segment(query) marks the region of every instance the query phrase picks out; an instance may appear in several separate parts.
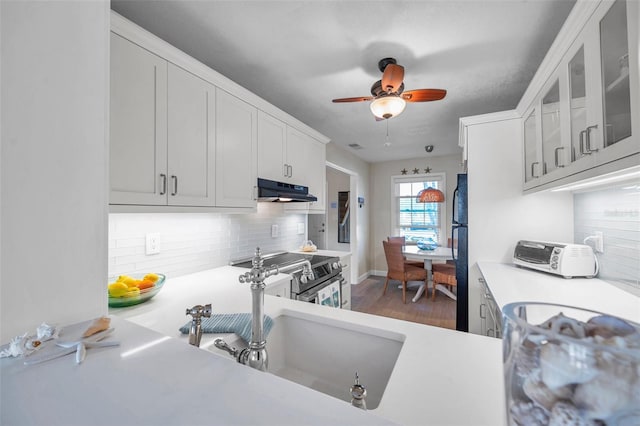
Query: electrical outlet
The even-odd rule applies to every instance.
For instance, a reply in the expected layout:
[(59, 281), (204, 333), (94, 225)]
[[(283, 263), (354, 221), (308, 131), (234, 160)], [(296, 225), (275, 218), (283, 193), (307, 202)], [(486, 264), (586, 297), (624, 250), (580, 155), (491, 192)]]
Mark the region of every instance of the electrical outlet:
[(298, 223), (297, 226), (297, 234), (300, 235), (305, 233), (305, 224), (303, 223)]
[(595, 251), (599, 253), (604, 253), (603, 231), (597, 231), (594, 233), (595, 239), (594, 237)]
[(146, 249), (145, 251), (146, 255), (157, 254), (160, 252), (160, 233), (147, 233), (146, 236)]
[(271, 224), (271, 237), (276, 238), (274, 237), (278, 237), (279, 231), (279, 227), (277, 224), (273, 224), (272, 226)]

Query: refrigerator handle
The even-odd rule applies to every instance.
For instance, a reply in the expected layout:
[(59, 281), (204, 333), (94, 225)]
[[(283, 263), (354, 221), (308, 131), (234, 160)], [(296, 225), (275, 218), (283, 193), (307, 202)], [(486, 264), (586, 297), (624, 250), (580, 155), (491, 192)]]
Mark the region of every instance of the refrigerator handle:
[(455, 257), (454, 242), (455, 240), (454, 235), (455, 231), (459, 228), (457, 226), (453, 226), (451, 232), (451, 248), (452, 258), (455, 263), (457, 260), (456, 255)]
[(456, 211), (456, 199), (458, 191), (458, 190), (457, 186), (453, 193), (452, 206), (452, 223), (454, 224), (458, 224), (457, 220)]

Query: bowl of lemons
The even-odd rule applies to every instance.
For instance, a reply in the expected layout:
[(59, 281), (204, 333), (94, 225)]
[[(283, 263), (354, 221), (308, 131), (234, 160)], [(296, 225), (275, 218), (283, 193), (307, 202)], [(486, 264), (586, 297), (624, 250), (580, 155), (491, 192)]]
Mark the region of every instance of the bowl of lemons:
[(109, 307), (125, 307), (135, 305), (146, 302), (157, 294), (162, 288), (167, 276), (157, 273), (149, 273), (147, 274), (142, 274), (122, 275), (108, 284), (108, 303)]

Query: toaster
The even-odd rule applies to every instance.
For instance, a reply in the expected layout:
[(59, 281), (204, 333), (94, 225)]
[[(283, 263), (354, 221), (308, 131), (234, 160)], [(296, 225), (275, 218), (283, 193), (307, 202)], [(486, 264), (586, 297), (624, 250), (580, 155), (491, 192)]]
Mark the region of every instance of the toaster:
[(513, 257), (513, 263), (519, 266), (562, 276), (565, 278), (580, 277), (584, 277), (591, 278), (597, 275), (598, 269), (597, 259), (591, 247), (587, 245), (565, 243), (543, 242), (520, 240), (516, 245)]

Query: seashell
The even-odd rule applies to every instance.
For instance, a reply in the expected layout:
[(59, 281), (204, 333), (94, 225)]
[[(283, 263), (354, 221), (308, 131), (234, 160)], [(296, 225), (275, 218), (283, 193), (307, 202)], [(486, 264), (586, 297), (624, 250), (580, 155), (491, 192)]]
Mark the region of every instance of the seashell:
[(563, 313), (559, 313), (543, 323), (539, 325), (539, 327), (550, 330), (555, 333), (577, 338), (584, 338), (586, 335), (586, 324), (573, 318), (566, 317)]
[(40, 326), (37, 327), (36, 331), (37, 339), (42, 342), (57, 338), (59, 334), (59, 330), (57, 327), (49, 325), (43, 322)]
[(610, 338), (616, 336), (622, 337), (638, 332), (631, 324), (621, 319), (607, 315), (599, 315), (601, 316), (596, 316), (589, 319), (586, 325), (586, 332), (587, 336), (601, 336), (605, 338)]
[(586, 419), (581, 416), (579, 411), (572, 403), (562, 401), (555, 404), (552, 409), (549, 418), (548, 426), (595, 426), (597, 423), (589, 419)]
[(572, 395), (572, 388), (568, 386), (560, 387), (556, 389), (551, 389), (545, 385), (541, 378), (541, 373), (539, 369), (533, 371), (525, 380), (523, 384), (523, 390), (527, 397), (535, 403), (550, 412), (555, 404), (559, 401), (565, 399), (569, 399)]
[(521, 376), (526, 378), (535, 370), (539, 370), (539, 357), (540, 347), (538, 343), (534, 343), (530, 338), (532, 336), (528, 336), (516, 350), (514, 358), (517, 373)]
[(511, 418), (515, 423), (512, 422), (512, 425), (521, 426), (543, 426), (548, 424), (548, 415), (543, 408), (537, 406), (532, 402), (519, 401), (511, 406), (510, 409)]
[(638, 377), (637, 366), (617, 356), (608, 354), (600, 357), (597, 368), (598, 374), (593, 380), (578, 385), (574, 390), (573, 401), (587, 418), (605, 420), (623, 411), (640, 406), (640, 378)]
[(540, 354), (541, 377), (545, 385), (551, 389), (556, 389), (571, 384), (584, 383), (594, 378), (598, 373), (596, 366), (596, 359), (592, 349), (586, 346), (582, 345), (573, 344), (569, 342), (555, 343), (549, 342), (541, 347)]

